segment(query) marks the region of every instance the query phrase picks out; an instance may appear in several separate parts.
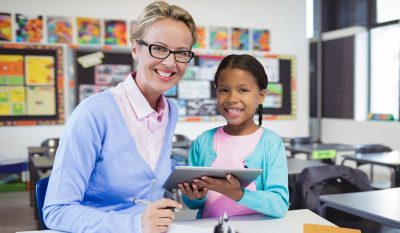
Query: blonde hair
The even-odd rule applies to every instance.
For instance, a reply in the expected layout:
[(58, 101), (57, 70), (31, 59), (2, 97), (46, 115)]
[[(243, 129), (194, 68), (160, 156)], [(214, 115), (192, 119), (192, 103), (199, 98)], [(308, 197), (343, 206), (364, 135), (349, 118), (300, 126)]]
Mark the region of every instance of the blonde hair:
[(195, 23), (192, 17), (189, 12), (178, 6), (174, 5), (170, 5), (164, 1), (155, 1), (144, 8), (144, 9), (140, 16), (138, 17), (136, 30), (131, 36), (131, 42), (141, 39), (146, 28), (156, 22), (160, 20), (169, 19), (173, 19), (184, 23), (188, 27), (191, 32), (193, 41), (192, 46), (197, 42), (197, 35)]

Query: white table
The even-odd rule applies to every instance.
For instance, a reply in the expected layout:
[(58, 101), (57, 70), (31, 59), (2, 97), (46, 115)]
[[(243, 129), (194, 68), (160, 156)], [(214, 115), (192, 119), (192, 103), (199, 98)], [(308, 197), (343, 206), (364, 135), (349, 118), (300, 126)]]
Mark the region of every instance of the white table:
[[(234, 226), (237, 231), (241, 233), (275, 232), (284, 233), (303, 233), (303, 228), (305, 223), (317, 224), (333, 226), (335, 225), (316, 214), (306, 209), (301, 210), (296, 210), (288, 211), (284, 218), (273, 218), (258, 214), (256, 215), (238, 216), (230, 218), (229, 223)], [(207, 229), (208, 230), (217, 224), (217, 219), (199, 219), (201, 220), (181, 221), (176, 223), (176, 224)], [(58, 231), (24, 231), (24, 233), (28, 233), (45, 232), (52, 233)]]
[[(283, 233), (303, 233), (303, 227), (305, 223), (317, 224), (333, 226), (335, 225), (328, 221), (311, 211), (306, 209), (301, 210), (294, 210), (288, 211), (284, 218), (274, 218), (268, 217), (264, 215), (253, 215), (230, 217), (229, 223), (240, 233), (276, 232)], [(194, 226), (201, 227), (209, 227), (217, 225), (217, 219), (201, 219), (199, 220), (178, 222), (178, 224)]]

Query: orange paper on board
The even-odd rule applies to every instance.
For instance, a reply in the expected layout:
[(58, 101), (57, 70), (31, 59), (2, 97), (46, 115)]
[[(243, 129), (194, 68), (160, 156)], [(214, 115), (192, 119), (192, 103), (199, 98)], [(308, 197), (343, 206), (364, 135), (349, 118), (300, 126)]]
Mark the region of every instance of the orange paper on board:
[(356, 229), (344, 228), (333, 226), (322, 225), (314, 224), (304, 224), (303, 232), (306, 233), (348, 233), (361, 233), (361, 231)]

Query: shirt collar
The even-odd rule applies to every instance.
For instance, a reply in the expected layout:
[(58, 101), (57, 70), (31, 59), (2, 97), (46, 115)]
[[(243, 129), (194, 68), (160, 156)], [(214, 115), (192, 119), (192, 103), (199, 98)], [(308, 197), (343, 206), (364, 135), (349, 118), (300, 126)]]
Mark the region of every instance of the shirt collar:
[(130, 104), (134, 110), (139, 120), (142, 120), (143, 118), (151, 116), (159, 121), (160, 121), (165, 111), (166, 103), (166, 99), (162, 94), (160, 98), (161, 98), (157, 111), (152, 108), (140, 90), (135, 81), (136, 73), (131, 73), (123, 83), (123, 88), (125, 93), (128, 98)]

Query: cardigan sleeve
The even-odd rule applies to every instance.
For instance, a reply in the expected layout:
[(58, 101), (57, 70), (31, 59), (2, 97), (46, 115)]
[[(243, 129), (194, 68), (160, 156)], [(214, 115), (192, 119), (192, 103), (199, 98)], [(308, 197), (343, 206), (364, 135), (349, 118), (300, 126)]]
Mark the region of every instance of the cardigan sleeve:
[[(192, 144), (192, 145), (189, 151), (188, 165), (191, 166), (203, 166), (200, 161), (201, 161), (200, 154), (200, 147), (199, 138), (197, 138)], [(207, 197), (207, 196), (202, 199), (191, 199), (184, 195), (183, 195), (182, 199), (185, 204), (191, 209), (202, 209), (203, 205), (205, 204)]]
[(102, 148), (102, 141), (99, 124), (92, 113), (86, 107), (78, 106), (69, 119), (64, 133), (61, 138), (59, 147), (58, 147), (54, 165), (47, 189), (45, 201), (43, 209), (43, 216), (46, 226), (51, 229), (69, 232), (142, 232), (141, 218), (141, 214), (132, 214), (115, 211), (105, 211), (98, 209), (85, 206), (81, 204), (86, 192), (90, 192), (88, 185), (94, 169), (99, 154)]
[(279, 139), (273, 143), (268, 143), (266, 154), (267, 161), (265, 164), (263, 173), (266, 180), (262, 182), (264, 185), (256, 184), (259, 186), (263, 186), (260, 190), (258, 186), (256, 192), (244, 188), (244, 194), (242, 198), (238, 203), (266, 215), (274, 217), (283, 217), (288, 209), (289, 203), (288, 180), (288, 172), (287, 167), (286, 154), (283, 142)]

